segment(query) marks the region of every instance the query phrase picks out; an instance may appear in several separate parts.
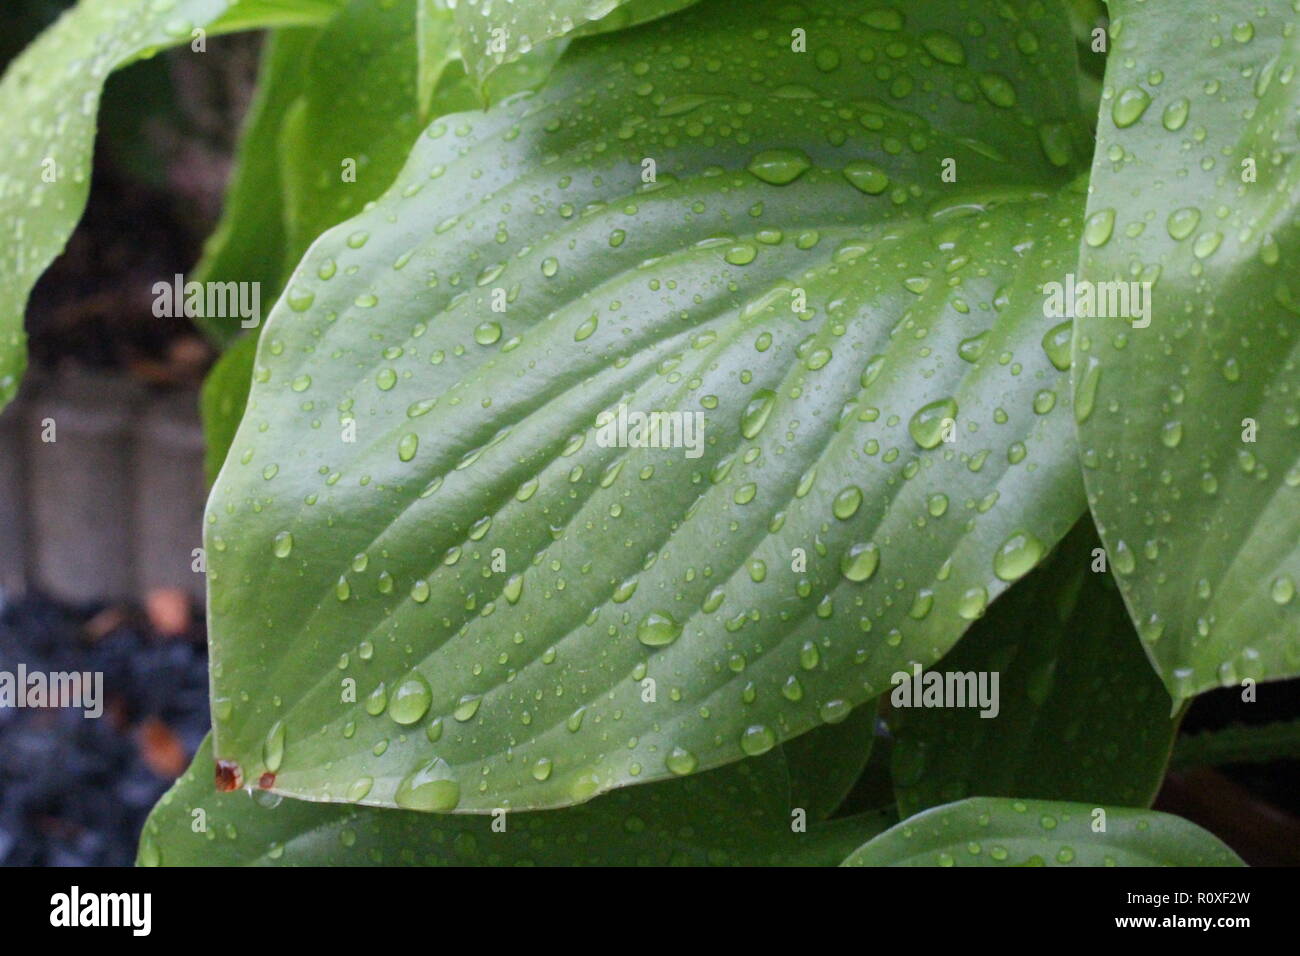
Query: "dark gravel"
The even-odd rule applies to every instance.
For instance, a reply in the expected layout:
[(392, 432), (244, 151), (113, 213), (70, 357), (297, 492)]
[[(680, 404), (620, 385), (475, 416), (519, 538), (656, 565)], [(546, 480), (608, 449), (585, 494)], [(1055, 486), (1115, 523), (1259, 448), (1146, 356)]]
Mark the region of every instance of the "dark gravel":
[(24, 866), (108, 866), (133, 864), (139, 831), (150, 809), (172, 781), (157, 766), (168, 751), (180, 745), (188, 762), (209, 726), (206, 644), (199, 623), (191, 634), (174, 639), (152, 635), (142, 617), (126, 613), (122, 623), (93, 640), (85, 627), (103, 607), (70, 609), (36, 596), (0, 608), (0, 670), (16, 673), (20, 661), (30, 670), (103, 672), (104, 715), (88, 720), (80, 709), (0, 708), (0, 864)]

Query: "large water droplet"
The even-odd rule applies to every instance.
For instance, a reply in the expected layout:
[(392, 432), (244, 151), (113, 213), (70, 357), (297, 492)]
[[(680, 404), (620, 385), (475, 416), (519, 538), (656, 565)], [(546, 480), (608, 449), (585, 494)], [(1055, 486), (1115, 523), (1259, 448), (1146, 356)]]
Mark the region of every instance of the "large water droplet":
[(283, 760), (285, 741), (285, 727), (283, 721), (277, 720), (269, 730), (263, 746), (263, 759), (267, 770), (272, 774), (277, 773)]
[(446, 762), (440, 758), (433, 758), (402, 780), (397, 789), (394, 800), (399, 807), (426, 812), (450, 812), (458, 805), (460, 798), (460, 787)]
[(1131, 87), (1125, 89), (1118, 95), (1112, 108), (1112, 119), (1116, 127), (1123, 128), (1131, 126), (1140, 119), (1150, 103), (1150, 95), (1143, 89), (1139, 87)]
[(764, 725), (756, 724), (746, 728), (741, 737), (740, 745), (743, 752), (750, 756), (758, 756), (771, 750), (776, 745), (776, 737), (772, 730)]
[(775, 392), (769, 389), (758, 389), (748, 403), (741, 417), (741, 434), (747, 439), (753, 439), (760, 433), (767, 421), (774, 405), (776, 398)]
[(935, 448), (944, 440), (946, 430), (953, 428), (958, 409), (955, 400), (951, 398), (943, 398), (927, 404), (917, 411), (909, 421), (908, 429), (914, 441), (921, 447), (927, 449)]
[(653, 611), (646, 614), (638, 625), (636, 634), (639, 641), (644, 645), (654, 647), (666, 646), (673, 643), (680, 636), (681, 628), (670, 614)]
[(879, 551), (875, 543), (867, 542), (853, 545), (844, 554), (841, 561), (841, 571), (848, 580), (856, 582), (862, 582), (869, 579), (874, 575), (879, 563)]
[(388, 710), (390, 717), (400, 725), (411, 725), (419, 721), (429, 709), (432, 697), (430, 686), (420, 674), (413, 672), (400, 682), (393, 692)]
[(1025, 531), (1017, 531), (1008, 537), (998, 549), (994, 557), (994, 573), (1002, 580), (1010, 582), (1017, 580), (1034, 567), (1043, 556), (1044, 548), (1041, 542), (1032, 533)]
[(811, 166), (811, 161), (805, 153), (796, 149), (773, 149), (762, 151), (753, 157), (747, 167), (750, 172), (761, 180), (773, 185), (785, 185), (795, 180)]

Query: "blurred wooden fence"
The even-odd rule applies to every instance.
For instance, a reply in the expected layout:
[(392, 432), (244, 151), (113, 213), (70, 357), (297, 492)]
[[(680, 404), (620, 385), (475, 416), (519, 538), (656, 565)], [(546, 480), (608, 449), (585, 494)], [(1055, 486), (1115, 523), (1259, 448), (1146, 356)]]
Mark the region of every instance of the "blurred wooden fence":
[(202, 601), (205, 576), (194, 571), (194, 550), (201, 547), (201, 523), (206, 494), (202, 468), (202, 442), (195, 391), (154, 391), (122, 377), (86, 372), (42, 376), (31, 373), (17, 399), (0, 416), (0, 589), (12, 597), (32, 589), (70, 603), (137, 599), (155, 587), (179, 588)]

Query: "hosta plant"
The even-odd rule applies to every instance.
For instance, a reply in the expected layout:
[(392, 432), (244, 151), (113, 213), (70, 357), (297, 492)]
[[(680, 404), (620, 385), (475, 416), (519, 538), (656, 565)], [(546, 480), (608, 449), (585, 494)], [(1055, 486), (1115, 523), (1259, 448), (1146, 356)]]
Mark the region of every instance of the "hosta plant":
[(1212, 687), (1240, 687), (1247, 700), (1300, 671), (1300, 277), (1297, 6), (1290, 0), (1230, 0), (1197, 8), (1153, 0), (919, 0), (911, 3), (763, 0), (532, 0), (83, 0), (10, 67), (0, 87), (0, 216), (10, 240), (0, 261), (0, 392), (11, 395), (23, 362), (21, 315), (30, 287), (67, 238), (85, 200), (98, 94), (109, 71), (172, 44), (206, 56), (206, 34), (267, 27), (259, 83), (220, 223), (191, 279), (210, 284), (256, 282), (274, 306), (256, 327), (211, 311), (197, 318), (225, 351), (202, 396), (213, 485), (204, 524), (214, 729), (190, 770), (156, 808), (141, 841), (141, 863), (1225, 864), (1238, 858), (1204, 829), (1152, 809), (1187, 702)]

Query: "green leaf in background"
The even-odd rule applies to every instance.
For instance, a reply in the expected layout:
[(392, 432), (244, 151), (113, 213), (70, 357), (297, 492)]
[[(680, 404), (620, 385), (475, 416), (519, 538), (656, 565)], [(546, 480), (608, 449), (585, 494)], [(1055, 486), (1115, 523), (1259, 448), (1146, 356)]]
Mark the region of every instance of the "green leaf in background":
[(1160, 786), (1177, 726), (1161, 683), (1146, 664), (1139, 641), (1109, 573), (1095, 571), (1100, 547), (1090, 521), (1085, 520), (1063, 541), (1049, 561), (1000, 599), (936, 668), (940, 673), (999, 673), (997, 716), (981, 717), (979, 708), (895, 709), (889, 719), (895, 742), (892, 769), (900, 814), (905, 817), (930, 807), (976, 794), (1094, 802), (1100, 805), (1148, 806)]
[(881, 814), (866, 814), (792, 833), (785, 792), (785, 766), (779, 754), (678, 781), (620, 791), (580, 807), (553, 812), (485, 817), (447, 816), (280, 799), (263, 792), (217, 793), (213, 788), (211, 743), (206, 739), (190, 767), (154, 809), (143, 830), (138, 857), (139, 865), (195, 866), (308, 865), (312, 866), (435, 865), (478, 866), (525, 865), (836, 865), (855, 844), (883, 830)]
[(1260, 724), (1230, 726), (1221, 729), (1183, 735), (1178, 738), (1170, 763), (1171, 770), (1183, 770), (1200, 767), (1215, 767), (1233, 764), (1265, 763), (1281, 759), (1300, 760), (1300, 719)]
[(203, 384), (200, 395), (200, 410), (204, 439), (204, 473), (209, 485), (214, 482), (224, 462), (244, 411), (251, 382), (257, 347), (257, 335), (249, 334), (238, 339), (227, 348), (209, 372)]
[[(377, 0), (354, 0), (322, 30), (279, 31), (270, 37), (259, 74), (258, 95), (244, 131), (221, 222), (208, 243), (196, 280), (260, 282), (261, 300), (268, 309), (303, 252), (321, 231), (355, 213), (389, 186), (423, 125), (417, 124), (417, 80), (436, 84), (423, 108), (441, 112), (469, 107), (475, 99), (460, 67), (447, 56), (454, 48), (450, 22), (421, 18), (416, 36), (416, 0), (382, 3)], [(231, 348), (205, 383), (202, 401), (205, 429), (205, 471), (215, 480), (246, 404), (257, 334)], [(236, 323), (218, 319), (204, 322), (217, 340), (228, 342)]]
[[(943, 2), (895, 16), (792, 12), (784, 3), (715, 3), (623, 34), (578, 43), (542, 93), (433, 123), (392, 188), (371, 208), (320, 237), (304, 259), (262, 334), (250, 404), (206, 515), (216, 750), (248, 782), (274, 773), (274, 790), (315, 799), (478, 812), (570, 805), (616, 787), (684, 774), (760, 754), (883, 693), (894, 671), (938, 660), (994, 597), (1034, 566), (1084, 509), (1066, 393), (1068, 328), (1044, 319), (1039, 287), (1075, 259), (1082, 194), (1070, 185), (1088, 136), (1071, 85), (1054, 83), (1074, 55), (1063, 18), (1033, 2), (968, 15)], [(631, 413), (676, 412), (704, 438), (696, 447), (616, 447), (594, 422), (623, 403)], [(983, 37), (966, 45), (948, 31), (956, 18)], [(792, 29), (807, 29), (808, 52), (792, 51)], [(412, 793), (436, 782), (436, 802)], [(659, 57), (670, 34), (676, 59)]]
[[(302, 97), (288, 112), (280, 138), (281, 176), (285, 186), (289, 266), (297, 262), (310, 244), (326, 229), (354, 215), (391, 185), (422, 128), (419, 84), (421, 62), (427, 71), (433, 45), (432, 30), (417, 32), (417, 0), (350, 0), (337, 17), (323, 30), (306, 63)], [(454, 90), (431, 94), (441, 113), (468, 108), (475, 103), (471, 89), (462, 81), (458, 99)], [(444, 47), (450, 50), (453, 39), (451, 24), (438, 22)]]
[[(319, 25), (333, 17), (345, 0), (234, 0), (223, 14), (211, 23), (210, 33), (229, 33), (253, 30)], [(162, 6), (169, 0), (157, 0), (154, 6)]]
[[(434, 96), (450, 64), (460, 62), (460, 52), (455, 31), (454, 14), (448, 0), (416, 0), (417, 88), (417, 110), (423, 125), (433, 118), (432, 111)], [(458, 106), (444, 112), (466, 108)]]
[[(1076, 803), (977, 797), (937, 807), (907, 819), (865, 844), (843, 862), (847, 866), (1242, 866), (1241, 860), (1212, 834), (1181, 818), (1158, 812)], [(1095, 829), (1104, 822), (1104, 833)]]
[[(280, 293), (284, 282), (296, 261), (288, 261), (283, 184), (280, 177), (278, 139), (288, 111), (302, 93), (303, 62), (321, 32), (317, 29), (290, 29), (271, 32), (261, 53), (256, 93), (241, 134), (219, 224), (205, 244), (204, 253), (191, 278), (199, 282), (258, 282), (263, 309), (268, 309)], [(206, 317), (198, 320), (217, 341), (226, 344), (240, 331), (237, 321)], [(248, 389), (245, 380), (233, 425), (237, 424)]]
[[(209, 241), (196, 279), (261, 281), (262, 301), (269, 307), (306, 248), (322, 231), (356, 213), (390, 185), (422, 127), (418, 97), (429, 96), (424, 108), (443, 113), (471, 107), (475, 98), (458, 64), (451, 61), (455, 41), (450, 23), (433, 18), (417, 21), (417, 0), (352, 0), (321, 30), (281, 31), (271, 36), (259, 70), (258, 91), (240, 144), (221, 222)], [(229, 340), (232, 322), (211, 330), (222, 340)], [(422, 90), (421, 83), (434, 83), (434, 89)]]
[(525, 59), (535, 60), (537, 70), (523, 71), (503, 84), (490, 86), (494, 99), (542, 79), (564, 50), (569, 38), (622, 29), (670, 14), (693, 4), (698, 0), (533, 0), (528, 2), (503, 3), (498, 0), (462, 0), (454, 7), (461, 54), (468, 74), (481, 91), (489, 86), (489, 78), (503, 66)]
[(1300, 675), (1300, 404), (1300, 217), (1300, 148), (1296, 119), (1300, 85), (1294, 79), (1300, 48), (1292, 2), (1232, 0), (1206, 8), (1116, 0), (1080, 276), (1090, 283), (1150, 283), (1150, 326), (1117, 317), (1080, 317), (1074, 344), (1074, 399), (1089, 502), (1148, 655), (1175, 701), (1223, 684)]
[(113, 70), (161, 47), (190, 42), (193, 29), (204, 27), (225, 14), (244, 27), (305, 18), (326, 5), (289, 0), (256, 2), (248, 11), (228, 0), (177, 0), (168, 4), (151, 0), (86, 0), (58, 20), (9, 65), (0, 84), (0, 141), (6, 145), (0, 163), (0, 230), (7, 239), (0, 257), (0, 408), (14, 396), (25, 364), (24, 311), (29, 292), (43, 271), (60, 252), (82, 212), (88, 192), (96, 114), (104, 82)]

